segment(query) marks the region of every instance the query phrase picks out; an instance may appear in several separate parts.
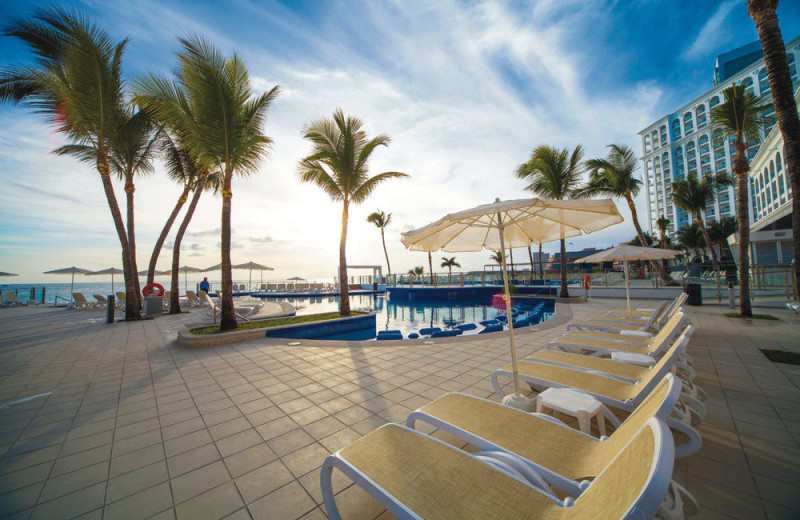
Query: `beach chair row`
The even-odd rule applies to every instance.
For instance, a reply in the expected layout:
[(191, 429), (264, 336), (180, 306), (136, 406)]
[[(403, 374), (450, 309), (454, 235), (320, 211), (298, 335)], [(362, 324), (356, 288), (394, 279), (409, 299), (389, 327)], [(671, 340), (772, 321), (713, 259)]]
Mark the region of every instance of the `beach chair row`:
[(259, 289), (261, 292), (274, 293), (326, 293), (338, 290), (338, 284), (324, 283), (304, 283), (300, 284), (284, 283), (270, 283), (261, 285)]
[[(599, 329), (585, 323), (567, 332), (547, 348), (518, 363), (521, 380), (537, 391), (536, 406), (540, 412), (552, 406), (562, 412), (562, 418), (519, 410), (498, 403), (459, 393), (450, 393), (410, 413), (404, 425), (387, 424), (326, 458), (321, 471), (321, 485), (326, 511), (331, 519), (341, 518), (332, 488), (332, 470), (340, 470), (398, 518), (549, 518), (680, 518), (698, 511), (696, 502), (684, 488), (671, 480), (675, 458), (691, 455), (700, 448), (701, 438), (694, 428), (704, 417), (703, 392), (693, 385), (694, 373), (686, 349), (694, 328), (681, 310), (682, 300), (677, 300), (617, 321), (618, 312), (596, 318)], [(416, 430), (420, 423), (443, 431), (472, 446), (468, 452)], [(597, 408), (595, 430), (583, 420), (569, 408), (577, 402)], [(490, 378), (497, 394), (503, 395), (500, 379), (511, 377), (511, 365), (496, 370)], [(641, 356), (634, 365), (621, 360), (634, 354)], [(604, 435), (604, 420), (614, 427), (612, 434)], [(609, 328), (609, 320), (620, 325), (615, 333)]]

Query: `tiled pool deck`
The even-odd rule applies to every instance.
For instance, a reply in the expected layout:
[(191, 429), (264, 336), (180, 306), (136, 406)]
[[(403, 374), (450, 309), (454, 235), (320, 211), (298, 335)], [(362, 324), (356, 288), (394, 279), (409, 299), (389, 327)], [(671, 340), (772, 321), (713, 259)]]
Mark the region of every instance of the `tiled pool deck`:
[[(465, 338), (455, 343), (411, 346), (324, 347), (288, 347), (285, 341), (265, 340), (192, 351), (175, 345), (176, 331), (199, 317), (186, 315), (107, 326), (100, 311), (73, 312), (50, 308), (0, 308), (0, 518), (181, 518), (325, 518), (319, 487), (319, 468), (325, 456), (388, 421), (402, 422), (410, 411), (451, 390), (490, 397), (489, 374), (509, 360), (507, 336)], [(699, 518), (800, 518), (800, 366), (772, 364), (757, 348), (800, 350), (800, 316), (784, 310), (771, 310), (781, 321), (743, 321), (723, 317), (724, 307), (687, 308), (697, 329), (689, 347), (698, 373), (696, 382), (708, 392), (708, 415), (700, 429), (704, 444), (699, 453), (677, 463), (674, 477), (692, 492), (703, 506)], [(522, 355), (537, 350), (562, 332), (568, 319), (586, 317), (625, 304), (618, 300), (599, 300), (585, 305), (559, 305), (557, 317), (547, 330), (519, 334), (518, 345)], [(337, 502), (346, 518), (388, 518), (380, 506), (343, 478), (333, 478), (339, 492)]]

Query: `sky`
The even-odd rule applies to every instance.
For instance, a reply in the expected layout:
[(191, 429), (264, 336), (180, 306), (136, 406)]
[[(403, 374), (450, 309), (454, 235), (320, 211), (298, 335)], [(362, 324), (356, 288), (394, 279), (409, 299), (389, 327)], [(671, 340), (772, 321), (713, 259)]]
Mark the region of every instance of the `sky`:
[[(367, 134), (388, 133), (391, 143), (373, 153), (369, 172), (402, 171), (411, 177), (383, 183), (365, 203), (350, 208), (347, 251), (349, 265), (385, 265), (379, 230), (365, 218), (376, 209), (393, 214), (385, 238), (393, 273), (404, 273), (415, 266), (427, 266), (427, 254), (407, 251), (400, 242), (401, 233), (427, 224), (448, 214), (495, 200), (531, 197), (514, 173), (539, 144), (571, 149), (582, 144), (586, 158), (606, 156), (608, 144), (625, 144), (641, 155), (640, 130), (711, 88), (716, 55), (758, 39), (744, 1), (678, 0), (404, 1), (285, 2), (239, 0), (224, 2), (151, 0), (116, 2), (89, 0), (57, 3), (82, 11), (117, 40), (130, 39), (122, 61), (126, 81), (145, 73), (172, 74), (179, 36), (201, 34), (227, 54), (235, 52), (246, 62), (256, 94), (280, 85), (280, 93), (268, 113), (265, 131), (275, 142), (254, 175), (234, 179), (232, 204), (233, 264), (253, 261), (274, 267), (264, 278), (331, 279), (338, 265), (341, 207), (314, 185), (300, 182), (296, 164), (312, 150), (301, 134), (305, 123), (328, 116), (337, 108), (364, 121)], [(0, 104), (0, 270), (21, 275), (2, 282), (27, 283), (68, 281), (41, 272), (74, 265), (94, 270), (121, 265), (119, 245), (98, 173), (73, 159), (55, 156), (49, 152), (66, 142), (37, 114), (22, 106)], [(155, 173), (137, 179), (135, 197), (138, 268), (146, 269), (153, 245), (181, 191), (157, 164)], [(181, 264), (203, 268), (219, 263), (221, 199), (204, 193), (181, 248)], [(634, 230), (626, 204), (616, 202), (626, 222), (568, 242), (568, 249), (605, 248), (633, 238)], [(800, 2), (783, 1), (777, 10), (785, 41), (800, 35)], [(0, 67), (31, 62), (30, 50), (12, 38), (0, 36)], [(29, 15), (42, 3), (22, 1), (0, 4), (0, 22)], [(455, 254), (463, 269), (479, 269), (490, 262), (488, 252)], [(644, 189), (636, 201), (641, 223), (648, 228)], [(163, 250), (158, 269), (171, 266), (171, 249)], [(526, 261), (528, 252), (518, 248), (514, 260)], [(124, 206), (124, 192), (117, 182), (116, 197)], [(558, 242), (544, 245), (545, 252), (557, 252)], [(435, 270), (443, 257), (454, 254), (434, 253)], [(234, 272), (235, 280), (248, 276), (246, 272)]]

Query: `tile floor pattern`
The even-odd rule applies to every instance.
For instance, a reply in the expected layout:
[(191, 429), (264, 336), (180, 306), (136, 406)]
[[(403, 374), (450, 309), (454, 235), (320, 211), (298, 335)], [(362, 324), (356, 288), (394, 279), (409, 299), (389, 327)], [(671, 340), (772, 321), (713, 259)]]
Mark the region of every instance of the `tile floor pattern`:
[[(478, 338), (443, 344), (410, 346), (287, 346), (285, 341), (265, 340), (201, 350), (185, 350), (174, 344), (178, 329), (198, 316), (186, 315), (108, 326), (101, 312), (73, 312), (49, 308), (0, 308), (0, 517), (7, 519), (78, 518), (271, 518), (325, 518), (318, 481), (323, 457), (389, 421), (402, 422), (410, 411), (451, 390), (490, 397), (489, 372), (509, 361), (507, 337)], [(758, 346), (800, 351), (800, 317), (783, 310), (772, 311), (781, 321), (742, 321), (722, 317), (723, 307), (705, 306), (688, 310), (698, 329), (689, 345), (698, 373), (696, 381), (708, 392), (708, 415), (700, 429), (705, 443), (698, 454), (677, 462), (675, 475), (702, 503), (700, 518), (797, 518), (800, 514), (800, 367), (774, 364), (758, 353)], [(538, 349), (564, 330), (564, 323), (573, 317), (582, 318), (625, 304), (617, 300), (600, 300), (584, 305), (559, 305), (558, 316), (546, 329), (518, 334), (519, 351), (524, 355)], [(388, 518), (380, 506), (344, 478), (335, 478), (337, 501), (346, 518)]]

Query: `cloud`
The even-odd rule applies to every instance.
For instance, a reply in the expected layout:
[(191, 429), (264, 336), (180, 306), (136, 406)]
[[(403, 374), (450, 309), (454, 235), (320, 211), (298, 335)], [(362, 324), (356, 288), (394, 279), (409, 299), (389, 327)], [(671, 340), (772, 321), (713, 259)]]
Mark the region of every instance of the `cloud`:
[(726, 30), (725, 25), (727, 17), (736, 6), (741, 3), (740, 0), (729, 0), (720, 4), (715, 12), (706, 22), (690, 45), (686, 48), (682, 54), (683, 59), (688, 60), (693, 60), (706, 57), (708, 53), (712, 52), (732, 39), (734, 33)]

